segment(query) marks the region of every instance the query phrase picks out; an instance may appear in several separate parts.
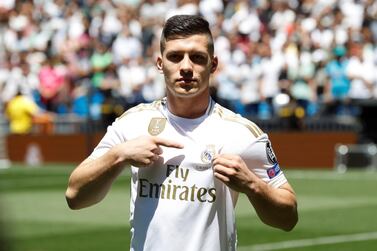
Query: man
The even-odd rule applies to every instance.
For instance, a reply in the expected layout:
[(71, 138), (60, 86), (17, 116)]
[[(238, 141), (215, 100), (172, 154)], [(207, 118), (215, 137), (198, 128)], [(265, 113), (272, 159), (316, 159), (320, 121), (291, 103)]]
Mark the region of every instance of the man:
[(350, 80), (348, 76), (346, 70), (349, 63), (349, 59), (347, 57), (347, 49), (343, 46), (336, 46), (333, 50), (333, 59), (325, 65), (325, 70), (328, 77), (328, 80), (324, 87), (324, 101), (326, 105), (325, 110), (325, 114), (334, 115), (347, 115), (348, 111), (347, 105), (349, 102)]
[(6, 106), (6, 116), (8, 117), (10, 124), (10, 132), (14, 134), (25, 134), (31, 132), (33, 124), (33, 117), (37, 116), (38, 110), (38, 106), (28, 97), (22, 94), (21, 91), (18, 91), (15, 97), (10, 100)]
[(215, 103), (209, 96), (209, 83), (210, 75), (215, 72), (218, 62), (214, 52), (212, 38), (207, 21), (197, 16), (181, 15), (168, 18), (163, 30), (161, 40), (161, 55), (157, 60), (157, 67), (165, 78), (167, 95), (165, 99), (148, 104), (142, 104), (129, 110), (112, 124), (104, 137), (89, 158), (79, 165), (72, 173), (66, 195), (69, 206), (74, 210), (98, 203), (107, 193), (112, 183), (124, 168), (131, 166), (132, 174), (131, 201), (131, 250), (236, 250), (235, 206), (239, 192), (245, 193), (262, 221), (269, 225), (289, 231), (294, 227), (297, 221), (297, 215), (295, 195), (279, 167), (267, 136), (254, 124)]

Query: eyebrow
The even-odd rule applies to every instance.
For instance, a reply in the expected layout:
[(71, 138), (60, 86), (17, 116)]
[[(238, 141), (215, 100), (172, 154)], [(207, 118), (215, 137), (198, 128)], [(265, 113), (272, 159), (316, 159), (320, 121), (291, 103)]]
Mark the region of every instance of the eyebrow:
[(175, 54), (175, 53), (182, 54), (186, 53), (187, 51), (190, 54), (198, 54), (204, 56), (210, 55), (211, 54), (207, 51), (195, 50), (197, 49), (189, 50), (190, 51), (182, 50), (177, 50), (174, 49), (170, 50), (166, 50), (166, 55)]

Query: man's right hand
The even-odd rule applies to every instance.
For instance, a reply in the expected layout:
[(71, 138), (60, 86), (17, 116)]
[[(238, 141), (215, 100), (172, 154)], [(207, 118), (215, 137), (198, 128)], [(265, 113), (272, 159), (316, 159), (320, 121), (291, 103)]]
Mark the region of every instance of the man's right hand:
[(116, 152), (122, 162), (138, 167), (146, 167), (151, 165), (160, 158), (163, 151), (161, 146), (170, 147), (181, 149), (183, 148), (183, 145), (179, 143), (162, 138), (154, 136), (141, 136), (123, 143), (116, 146), (114, 146), (112, 150)]

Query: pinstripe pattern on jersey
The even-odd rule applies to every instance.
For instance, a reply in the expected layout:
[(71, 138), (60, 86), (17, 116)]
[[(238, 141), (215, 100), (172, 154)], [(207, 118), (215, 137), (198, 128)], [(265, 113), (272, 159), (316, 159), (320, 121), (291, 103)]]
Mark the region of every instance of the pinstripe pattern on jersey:
[(244, 126), (256, 137), (258, 137), (264, 133), (257, 125), (249, 120), (244, 118), (225, 108), (220, 106), (221, 105), (216, 104), (216, 105), (213, 112), (219, 115), (222, 119), (242, 124)]

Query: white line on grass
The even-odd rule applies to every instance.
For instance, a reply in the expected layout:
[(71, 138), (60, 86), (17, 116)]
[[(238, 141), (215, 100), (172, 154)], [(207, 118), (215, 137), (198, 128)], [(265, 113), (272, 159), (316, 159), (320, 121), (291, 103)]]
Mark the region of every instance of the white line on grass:
[(338, 180), (342, 181), (343, 180), (377, 180), (377, 176), (375, 172), (366, 172), (368, 171), (357, 173), (354, 176), (353, 173), (347, 174), (348, 173), (344, 174), (334, 172), (318, 173), (309, 172), (301, 171), (295, 171), (293, 172), (286, 172), (288, 173), (286, 175), (290, 178), (294, 179), (311, 180), (334, 180), (334, 181)]
[(260, 251), (281, 250), (283, 249), (294, 248), (312, 246), (331, 244), (362, 241), (377, 239), (377, 232), (369, 232), (365, 233), (353, 234), (345, 235), (331, 236), (321, 237), (309, 239), (303, 239), (287, 241), (271, 243), (269, 244), (260, 244), (248, 246), (243, 246), (238, 248), (238, 251)]

